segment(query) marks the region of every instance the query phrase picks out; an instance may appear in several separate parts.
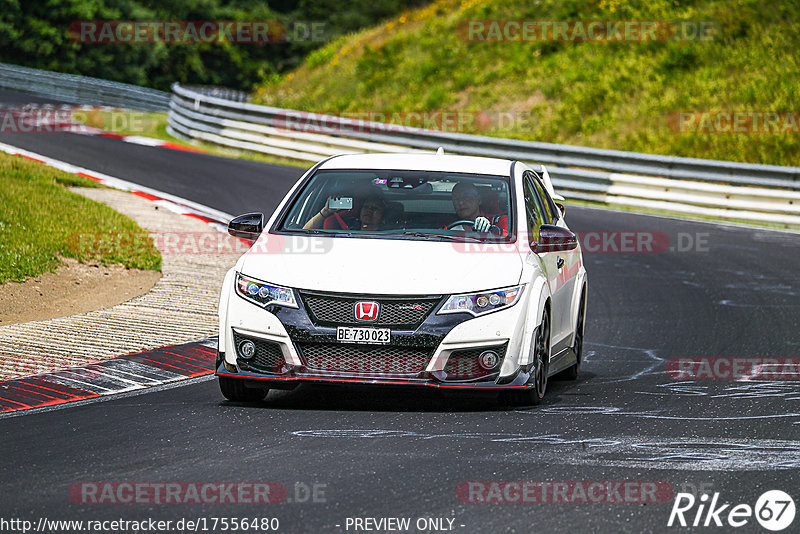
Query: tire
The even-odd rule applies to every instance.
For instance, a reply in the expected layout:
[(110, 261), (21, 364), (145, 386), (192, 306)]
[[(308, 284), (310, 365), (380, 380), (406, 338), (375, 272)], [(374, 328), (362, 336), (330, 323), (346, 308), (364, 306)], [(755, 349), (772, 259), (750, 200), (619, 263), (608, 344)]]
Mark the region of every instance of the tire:
[(582, 351), (583, 347), (585, 324), (586, 302), (585, 289), (581, 296), (580, 307), (577, 320), (574, 343), (572, 347), (573, 352), (575, 352), (577, 359), (576, 363), (558, 374), (555, 378), (559, 380), (567, 380), (572, 381), (577, 380), (582, 359)]
[(500, 399), (502, 404), (510, 406), (528, 406), (540, 404), (546, 392), (550, 352), (550, 324), (549, 311), (545, 309), (541, 323), (536, 330), (534, 360), (534, 379), (533, 386), (525, 389), (505, 391), (501, 392)]
[(255, 402), (263, 400), (269, 391), (267, 388), (247, 388), (242, 380), (223, 376), (218, 376), (220, 389), (224, 397), (231, 401), (240, 402)]

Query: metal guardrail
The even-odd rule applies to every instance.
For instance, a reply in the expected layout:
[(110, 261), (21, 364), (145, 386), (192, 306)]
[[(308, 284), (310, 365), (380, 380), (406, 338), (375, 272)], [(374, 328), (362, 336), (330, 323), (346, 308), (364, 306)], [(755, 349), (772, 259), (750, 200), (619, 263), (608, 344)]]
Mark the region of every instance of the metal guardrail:
[(115, 107), (147, 111), (167, 111), (170, 99), (169, 93), (135, 85), (109, 81), (90, 77), (29, 68), (10, 64), (0, 63), (0, 88), (17, 90), (74, 104)]
[[(168, 131), (178, 137), (200, 140), (230, 147), (301, 160), (315, 161), (333, 154), (384, 151), (394, 152), (427, 151), (442, 147), (449, 153), (499, 157), (547, 165), (555, 187), (571, 198), (644, 208), (659, 209), (696, 216), (710, 216), (800, 226), (800, 167), (785, 167), (645, 154), (418, 129), (316, 114), (312, 122), (308, 113), (227, 100), (174, 84), (170, 106)], [(308, 125), (315, 121), (318, 127), (308, 131)]]
[(207, 96), (240, 102), (246, 102), (249, 100), (250, 96), (249, 92), (224, 87), (210, 86), (184, 86), (188, 89), (201, 94)]

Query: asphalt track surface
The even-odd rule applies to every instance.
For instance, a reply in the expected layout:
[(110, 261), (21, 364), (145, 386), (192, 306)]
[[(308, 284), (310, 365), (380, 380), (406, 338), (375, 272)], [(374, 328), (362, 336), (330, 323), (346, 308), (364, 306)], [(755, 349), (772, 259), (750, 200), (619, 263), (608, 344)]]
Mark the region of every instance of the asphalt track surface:
[[(600, 532), (731, 531), (731, 527), (666, 528), (675, 496), (648, 503), (465, 503), (457, 489), (468, 481), (651, 481), (667, 484), (672, 492), (719, 493), (719, 502), (754, 504), (763, 491), (779, 488), (800, 504), (800, 389), (797, 381), (676, 380), (665, 372), (668, 359), (694, 357), (767, 358), (800, 357), (800, 236), (789, 233), (676, 220), (570, 206), (566, 217), (573, 230), (588, 232), (664, 232), (672, 249), (657, 253), (584, 252), (590, 287), (584, 364), (577, 382), (551, 382), (543, 405), (525, 409), (503, 408), (492, 397), (431, 391), (303, 386), (291, 392), (271, 392), (266, 401), (252, 406), (224, 401), (214, 380), (199, 379), (171, 388), (0, 419), (0, 518), (85, 520), (276, 517), (282, 532), (356, 532), (346, 518), (406, 517), (414, 521), (425, 517), (453, 519), (454, 532)], [(271, 211), (302, 170), (124, 143), (117, 140), (69, 134), (0, 135), (3, 142), (193, 200), (227, 212)], [(81, 483), (88, 482), (278, 482), (287, 489), (287, 500), (278, 504), (88, 504), (69, 492)], [(765, 532), (753, 516), (736, 532)], [(316, 500), (303, 498), (314, 483), (325, 490)], [(690, 523), (697, 513), (697, 504), (685, 516)], [(785, 532), (798, 530), (799, 516)]]

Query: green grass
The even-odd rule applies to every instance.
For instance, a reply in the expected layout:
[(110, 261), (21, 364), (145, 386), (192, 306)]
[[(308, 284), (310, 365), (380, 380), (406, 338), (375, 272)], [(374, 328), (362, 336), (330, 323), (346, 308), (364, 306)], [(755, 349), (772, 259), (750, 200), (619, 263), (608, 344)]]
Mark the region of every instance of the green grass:
[(148, 234), (132, 220), (104, 205), (69, 191), (66, 186), (97, 187), (94, 181), (15, 156), (0, 154), (0, 270), (0, 282), (21, 281), (46, 271), (54, 271), (61, 263), (60, 257), (76, 258), (80, 261), (97, 260), (107, 264), (120, 264), (129, 268), (161, 270), (161, 257)]
[[(795, 0), (767, 5), (759, 0), (722, 1), (718, 0), (600, 0), (592, 2), (573, 0), (438, 0), (430, 6), (406, 13), (376, 27), (340, 38), (309, 55), (302, 67), (259, 88), (254, 95), (255, 102), (279, 107), (324, 112), (465, 111), (484, 113), (492, 122), (476, 122), (462, 132), (651, 153), (783, 165), (800, 165), (800, 133), (682, 133), (675, 130), (676, 113), (729, 111), (788, 112), (800, 110), (800, 2)], [(586, 20), (711, 21), (716, 27), (711, 40), (648, 42), (568, 42), (564, 41), (492, 42), (469, 41), (461, 29), (469, 20)], [(511, 118), (500, 125), (498, 117)]]

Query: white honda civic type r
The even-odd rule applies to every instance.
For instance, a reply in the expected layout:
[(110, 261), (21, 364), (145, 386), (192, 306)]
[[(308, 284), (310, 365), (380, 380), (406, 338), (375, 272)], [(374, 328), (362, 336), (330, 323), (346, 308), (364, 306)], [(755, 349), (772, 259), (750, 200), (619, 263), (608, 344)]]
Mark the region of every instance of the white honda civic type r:
[(586, 306), (587, 278), (577, 237), (568, 228), (546, 169), (503, 159), (447, 155), (439, 154), (372, 154), (333, 156), (315, 165), (303, 175), (266, 222), (260, 213), (245, 214), (229, 222), (229, 234), (255, 242), (224, 278), (219, 308), (220, 331), (216, 372), (223, 395), (234, 402), (263, 400), (269, 389), (290, 389), (303, 382), (357, 383), (497, 391), (508, 404), (537, 404), (543, 398), (550, 375), (575, 380), (581, 360)]

